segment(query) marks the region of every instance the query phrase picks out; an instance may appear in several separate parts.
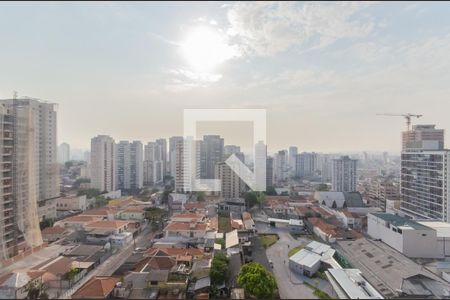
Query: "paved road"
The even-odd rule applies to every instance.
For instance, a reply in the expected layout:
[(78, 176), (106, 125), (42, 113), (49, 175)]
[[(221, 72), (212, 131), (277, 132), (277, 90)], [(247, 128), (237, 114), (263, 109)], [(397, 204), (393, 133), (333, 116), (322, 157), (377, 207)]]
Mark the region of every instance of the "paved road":
[[(132, 253), (135, 247), (133, 241), (131, 244), (124, 248), (120, 251), (114, 254), (106, 260), (96, 268), (90, 272), (69, 290), (59, 297), (61, 299), (70, 299), (72, 294), (76, 291), (85, 283), (94, 276), (111, 276), (126, 260)], [(148, 225), (146, 229), (135, 239), (136, 247), (146, 247), (149, 241), (153, 239), (154, 233), (150, 231), (152, 226)]]
[[(278, 234), (280, 238), (275, 244), (268, 248), (266, 252), (268, 257), (273, 263), (273, 272), (276, 278), (280, 296), (281, 299), (318, 299), (313, 295), (313, 291), (301, 281), (296, 278), (293, 278), (288, 266), (288, 250), (294, 247), (306, 244), (306, 242), (296, 240), (286, 231), (279, 229)], [(273, 232), (274, 228), (269, 231)]]

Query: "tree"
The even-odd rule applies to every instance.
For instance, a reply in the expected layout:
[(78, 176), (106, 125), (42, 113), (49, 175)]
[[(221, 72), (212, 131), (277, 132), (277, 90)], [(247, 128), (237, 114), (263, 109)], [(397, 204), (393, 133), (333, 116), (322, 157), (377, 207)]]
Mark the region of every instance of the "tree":
[(247, 207), (250, 208), (256, 205), (260, 205), (264, 203), (265, 198), (264, 194), (259, 192), (258, 192), (251, 191), (244, 194), (244, 197)]
[(47, 286), (40, 281), (29, 281), (25, 286), (25, 290), (27, 293), (27, 299), (35, 300), (36, 299), (49, 299), (47, 292), (46, 294)]
[(269, 196), (276, 196), (277, 194), (275, 188), (272, 186), (268, 186), (266, 189), (266, 190), (265, 194)]
[(238, 285), (244, 288), (245, 292), (259, 299), (263, 299), (274, 298), (274, 294), (277, 286), (275, 279), (272, 274), (265, 269), (261, 264), (255, 262), (251, 262), (242, 266), (237, 278)]
[(97, 196), (101, 194), (101, 193), (98, 189), (92, 188), (88, 189), (82, 189), (77, 192), (77, 196), (87, 195), (85, 196), (88, 198), (92, 198)]
[(206, 195), (204, 191), (200, 191), (196, 193), (197, 199), (197, 201), (202, 202), (204, 202), (206, 199)]
[(89, 183), (92, 181), (88, 178), (79, 178), (73, 183), (72, 188), (77, 189), (80, 187), (81, 183)]
[(316, 191), (329, 191), (329, 188), (327, 184), (322, 183), (320, 184), (316, 187)]
[(228, 260), (224, 254), (220, 252), (219, 252), (215, 254), (215, 255), (212, 262), (210, 272), (211, 283), (213, 286), (217, 286), (221, 285), (226, 281), (228, 273)]

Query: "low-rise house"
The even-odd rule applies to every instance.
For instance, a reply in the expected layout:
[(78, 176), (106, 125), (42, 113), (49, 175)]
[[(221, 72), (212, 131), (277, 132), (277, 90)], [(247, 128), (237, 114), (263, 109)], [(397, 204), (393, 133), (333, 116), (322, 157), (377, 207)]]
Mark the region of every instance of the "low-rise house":
[(88, 202), (86, 196), (87, 195), (76, 196), (78, 195), (73, 195), (69, 196), (63, 197), (57, 199), (56, 207), (58, 211), (85, 211), (88, 207)]
[(104, 244), (105, 243), (110, 242), (113, 237), (117, 235), (118, 239), (128, 238), (125, 236), (120, 235), (126, 232), (128, 228), (128, 222), (124, 221), (110, 221), (102, 220), (104, 221), (99, 221), (91, 223), (85, 226), (85, 230), (86, 238), (89, 242), (100, 243)]
[(193, 212), (197, 212), (206, 213), (206, 205), (205, 203), (197, 202), (190, 202), (184, 204), (184, 209), (187, 211)]
[(42, 283), (42, 276), (46, 271), (32, 271), (34, 270), (27, 271), (23, 271), (17, 270), (10, 273), (7, 273), (0, 276), (0, 299), (23, 299), (27, 297), (27, 289), (26, 287), (28, 283)]
[(126, 220), (132, 220), (143, 221), (145, 218), (145, 212), (144, 207), (134, 206), (130, 207), (129, 207), (122, 211), (118, 212), (117, 216), (118, 216), (119, 219)]
[(255, 230), (255, 224), (252, 218), (250, 213), (246, 212), (244, 212), (243, 211), (242, 216), (244, 227), (247, 230)]
[(73, 229), (78, 231), (82, 230), (89, 224), (98, 221), (102, 219), (101, 217), (91, 216), (78, 215), (70, 217), (58, 221), (54, 223), (54, 226), (56, 226)]
[(350, 212), (351, 211), (346, 210), (342, 210), (340, 211), (336, 211), (336, 215), (337, 217), (346, 228), (358, 228), (358, 229), (362, 227), (362, 221), (358, 214)]
[(59, 239), (65, 234), (66, 230), (65, 228), (58, 226), (54, 226), (52, 227), (47, 227), (45, 228), (41, 231), (42, 235), (43, 241), (48, 242), (53, 242)]
[(231, 212), (242, 213), (246, 211), (246, 207), (244, 199), (238, 198), (236, 199), (228, 199), (221, 201), (218, 205), (218, 212), (221, 213), (229, 213)]
[[(44, 271), (42, 278), (43, 282), (51, 289), (55, 289), (59, 292), (61, 289), (65, 289), (69, 288), (78, 281), (85, 275), (86, 271), (77, 268), (78, 264), (74, 257), (59, 256), (58, 257), (50, 259), (42, 263), (37, 265), (32, 268), (33, 271)], [(69, 275), (69, 273), (73, 268), (77, 269), (77, 273), (73, 276)]]
[(170, 220), (171, 220), (171, 222), (185, 222), (192, 223), (190, 222), (198, 223), (202, 223), (206, 222), (206, 218), (205, 214), (201, 213), (183, 212), (185, 213), (178, 213), (173, 215)]
[(193, 238), (198, 238), (202, 237), (206, 234), (207, 228), (207, 224), (201, 223), (176, 222), (172, 222), (165, 227), (163, 231), (166, 238), (176, 237)]
[(116, 285), (120, 282), (120, 278), (116, 277), (106, 276), (95, 276), (92, 278), (83, 285), (72, 295), (72, 299), (106, 299), (114, 297), (114, 292)]
[(111, 235), (110, 240), (111, 246), (116, 248), (120, 248), (125, 246), (131, 243), (133, 239), (133, 234), (130, 232), (121, 232), (123, 233), (115, 234)]
[(82, 213), (80, 216), (89, 216), (98, 218), (102, 220), (114, 220), (117, 210), (113, 208), (109, 208), (108, 207), (104, 208), (101, 208), (88, 210)]
[(302, 249), (296, 253), (289, 258), (289, 266), (291, 270), (301, 275), (305, 275), (306, 276), (311, 277), (319, 270), (321, 263), (321, 256), (311, 251), (304, 249)]

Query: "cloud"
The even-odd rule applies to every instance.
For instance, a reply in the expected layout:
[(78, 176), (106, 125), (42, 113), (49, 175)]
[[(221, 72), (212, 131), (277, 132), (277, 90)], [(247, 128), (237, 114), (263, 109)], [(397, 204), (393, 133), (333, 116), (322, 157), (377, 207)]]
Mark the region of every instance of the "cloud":
[(362, 17), (357, 15), (370, 3), (352, 2), (326, 3), (312, 3), (300, 4), (296, 2), (240, 2), (231, 6), (228, 11), (228, 20), (230, 24), (227, 32), (242, 49), (245, 53), (263, 56), (270, 56), (287, 50), (295, 46), (322, 48), (327, 46), (342, 38), (363, 37), (370, 33), (374, 27), (374, 23), (372, 19), (366, 16)]
[(196, 72), (186, 69), (179, 68), (181, 69), (175, 69), (167, 71), (172, 77), (170, 83), (166, 87), (167, 90), (175, 92), (180, 92), (200, 87), (204, 87), (209, 85), (218, 81), (222, 78), (222, 74), (211, 73), (203, 72)]

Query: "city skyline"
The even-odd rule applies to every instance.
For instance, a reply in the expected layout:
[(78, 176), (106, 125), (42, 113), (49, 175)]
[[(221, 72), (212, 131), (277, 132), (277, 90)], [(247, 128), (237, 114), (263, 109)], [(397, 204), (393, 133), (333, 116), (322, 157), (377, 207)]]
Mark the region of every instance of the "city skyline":
[[(75, 3), (65, 6), (50, 3), (22, 6), (7, 2), (0, 13), (0, 35), (6, 46), (1, 49), (0, 63), (7, 72), (0, 73), (0, 98), (9, 99), (15, 89), (21, 97), (25, 95), (58, 103), (58, 143), (67, 142), (74, 148), (88, 149), (91, 137), (101, 134), (113, 136), (117, 140), (140, 140), (145, 143), (159, 138), (182, 135), (182, 116), (184, 108), (267, 108), (267, 142), (270, 153), (296, 144), (300, 151), (338, 152), (343, 151), (382, 151), (399, 152), (401, 145), (399, 138), (405, 128), (403, 118), (376, 117), (376, 113), (415, 113), (425, 115), (413, 124), (435, 124), (440, 128), (450, 128), (450, 121), (446, 115), (449, 107), (445, 100), (449, 91), (447, 84), (449, 78), (450, 22), (446, 20), (450, 7), (444, 3), (319, 3), (219, 3), (194, 5), (179, 3), (167, 6), (160, 3), (132, 5), (123, 3), (103, 4), (85, 4)], [(224, 136), (227, 144), (238, 144), (226, 137), (226, 132), (208, 132)], [(14, 22), (14, 31), (8, 30), (15, 19), (21, 19), (20, 23)]]

